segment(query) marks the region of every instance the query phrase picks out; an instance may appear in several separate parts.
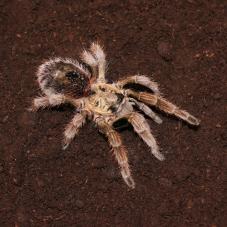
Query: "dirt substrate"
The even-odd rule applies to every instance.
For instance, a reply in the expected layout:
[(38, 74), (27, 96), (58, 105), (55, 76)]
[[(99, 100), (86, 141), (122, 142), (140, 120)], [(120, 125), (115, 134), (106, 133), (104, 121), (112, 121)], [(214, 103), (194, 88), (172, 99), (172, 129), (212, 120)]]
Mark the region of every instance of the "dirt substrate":
[[(226, 35), (227, 23), (225, 1), (199, 1), (195, 0), (179, 1), (154, 0), (150, 1), (113, 1), (107, 0), (79, 1), (1, 0), (0, 5), (0, 93), (1, 97), (0, 126), (0, 227), (13, 226), (17, 227), (38, 226), (139, 226), (197, 226), (222, 227), (227, 226), (226, 215), (226, 160), (227, 140), (226, 131), (226, 64), (227, 42)], [(73, 109), (66, 107), (43, 111), (33, 114), (26, 111), (31, 101), (39, 92), (35, 77), (35, 71), (42, 61), (52, 56), (57, 56), (78, 58), (81, 49), (88, 46), (93, 40), (98, 40), (103, 44), (108, 55), (109, 67), (107, 75), (110, 80), (116, 80), (124, 75), (138, 73), (150, 75), (158, 82), (165, 97), (182, 107), (201, 119), (201, 127), (196, 130), (178, 120), (162, 114), (163, 124), (158, 125), (148, 120), (166, 158), (165, 162), (160, 162), (151, 155), (149, 149), (135, 134), (130, 127), (120, 132), (128, 151), (131, 167), (136, 184), (135, 190), (129, 190), (119, 175), (119, 170), (105, 138), (99, 134), (92, 123), (85, 125), (67, 151), (61, 151), (62, 133), (65, 125), (73, 115)]]

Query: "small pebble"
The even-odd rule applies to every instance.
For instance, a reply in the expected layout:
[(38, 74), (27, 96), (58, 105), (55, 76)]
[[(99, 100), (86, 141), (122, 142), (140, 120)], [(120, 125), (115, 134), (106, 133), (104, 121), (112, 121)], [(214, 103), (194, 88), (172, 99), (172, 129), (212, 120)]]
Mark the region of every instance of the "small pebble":
[(84, 207), (84, 202), (81, 200), (76, 200), (75, 204), (79, 209), (80, 207), (80, 209)]
[(216, 128), (221, 128), (221, 124), (217, 123), (219, 124), (216, 124)]

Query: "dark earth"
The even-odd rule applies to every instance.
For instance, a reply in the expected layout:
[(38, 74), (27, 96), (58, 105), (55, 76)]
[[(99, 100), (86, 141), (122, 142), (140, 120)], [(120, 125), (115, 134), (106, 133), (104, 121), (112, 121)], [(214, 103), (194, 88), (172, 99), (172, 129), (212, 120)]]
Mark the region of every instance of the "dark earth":
[[(0, 0), (0, 90), (1, 100), (0, 123), (0, 227), (55, 226), (64, 227), (79, 226), (124, 226), (134, 227), (147, 226), (152, 227), (167, 226), (186, 227), (190, 226), (227, 227), (226, 174), (227, 161), (226, 157), (227, 143), (226, 127), (227, 123), (226, 113), (227, 109), (226, 59), (227, 47), (227, 5), (225, 0), (181, 0), (148, 0), (144, 1), (98, 0), (94, 1), (52, 0), (45, 1), (37, 0)], [(197, 130), (174, 118), (158, 113), (164, 121), (160, 126), (148, 120), (166, 158), (165, 162), (160, 162), (151, 155), (148, 148), (133, 131), (130, 126), (120, 130), (125, 145), (129, 151), (129, 158), (136, 185), (135, 190), (130, 190), (121, 178), (117, 164), (104, 137), (98, 132), (93, 123), (86, 124), (66, 151), (61, 150), (62, 135), (65, 125), (72, 118), (74, 111), (71, 107), (63, 107), (44, 110), (32, 114), (25, 109), (30, 106), (32, 98), (40, 93), (35, 76), (36, 69), (44, 60), (54, 56), (78, 58), (81, 50), (97, 40), (103, 44), (107, 53), (109, 65), (107, 76), (112, 82), (126, 75), (139, 73), (151, 76), (160, 84), (162, 92), (166, 98), (187, 110), (201, 120), (201, 125)]]

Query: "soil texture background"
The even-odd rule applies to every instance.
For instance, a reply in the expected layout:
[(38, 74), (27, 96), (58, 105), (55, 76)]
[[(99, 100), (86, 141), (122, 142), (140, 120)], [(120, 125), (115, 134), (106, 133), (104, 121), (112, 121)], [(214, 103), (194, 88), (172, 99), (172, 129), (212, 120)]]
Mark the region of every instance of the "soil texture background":
[[(36, 0), (0, 0), (0, 107), (0, 227), (59, 226), (121, 226), (125, 227), (192, 226), (227, 227), (226, 210), (226, 157), (227, 143), (226, 128), (227, 72), (226, 68), (227, 38), (226, 1), (216, 0), (205, 1), (189, 0), (181, 1), (152, 0), (130, 1), (93, 0), (89, 1), (51, 0), (46, 1)], [(121, 178), (117, 164), (104, 137), (99, 133), (93, 123), (86, 124), (66, 151), (62, 151), (61, 146), (64, 127), (73, 116), (74, 110), (67, 107), (49, 109), (33, 113), (26, 111), (34, 97), (40, 93), (35, 74), (38, 66), (46, 59), (55, 56), (78, 58), (82, 49), (88, 47), (91, 41), (100, 41), (105, 48), (109, 65), (107, 76), (110, 81), (115, 81), (125, 75), (144, 74), (154, 78), (160, 85), (163, 95), (169, 100), (187, 110), (201, 120), (201, 125), (198, 129), (192, 128), (183, 122), (160, 113), (163, 122), (160, 126), (148, 119), (149, 124), (167, 160), (160, 162), (151, 155), (149, 149), (129, 126), (120, 132), (127, 148), (131, 167), (136, 186), (135, 190), (130, 190)]]

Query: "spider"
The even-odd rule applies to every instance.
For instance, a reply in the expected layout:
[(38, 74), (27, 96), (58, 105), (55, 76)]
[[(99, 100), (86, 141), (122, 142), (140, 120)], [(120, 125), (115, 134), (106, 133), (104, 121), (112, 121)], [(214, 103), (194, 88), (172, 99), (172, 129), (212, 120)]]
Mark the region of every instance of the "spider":
[[(160, 152), (156, 141), (147, 122), (144, 117), (140, 112), (142, 112), (149, 117), (156, 123), (161, 124), (163, 120), (149, 107), (155, 107), (166, 113), (179, 118), (194, 126), (198, 126), (200, 121), (186, 111), (181, 109), (175, 105), (163, 98), (159, 90), (158, 84), (145, 75), (134, 75), (126, 77), (114, 83), (108, 83), (105, 78), (106, 70), (106, 57), (102, 47), (97, 43), (93, 42), (88, 50), (84, 50), (81, 55), (82, 64), (75, 60), (68, 58), (56, 58), (50, 59), (38, 67), (37, 76), (38, 83), (42, 92), (42, 96), (36, 97), (33, 101), (30, 110), (35, 111), (42, 108), (57, 106), (66, 103), (71, 104), (76, 110), (75, 115), (65, 128), (62, 148), (65, 150), (78, 132), (88, 119), (94, 121), (100, 132), (106, 136), (112, 149), (114, 155), (120, 167), (120, 171), (123, 179), (130, 188), (135, 188), (135, 183), (132, 177), (128, 161), (127, 152), (126, 148), (123, 146), (121, 137), (113, 124), (120, 119), (126, 119), (132, 126), (134, 130), (149, 147), (152, 153), (158, 160), (163, 161), (165, 156)], [(146, 87), (150, 91), (144, 91), (127, 88), (131, 84)]]

